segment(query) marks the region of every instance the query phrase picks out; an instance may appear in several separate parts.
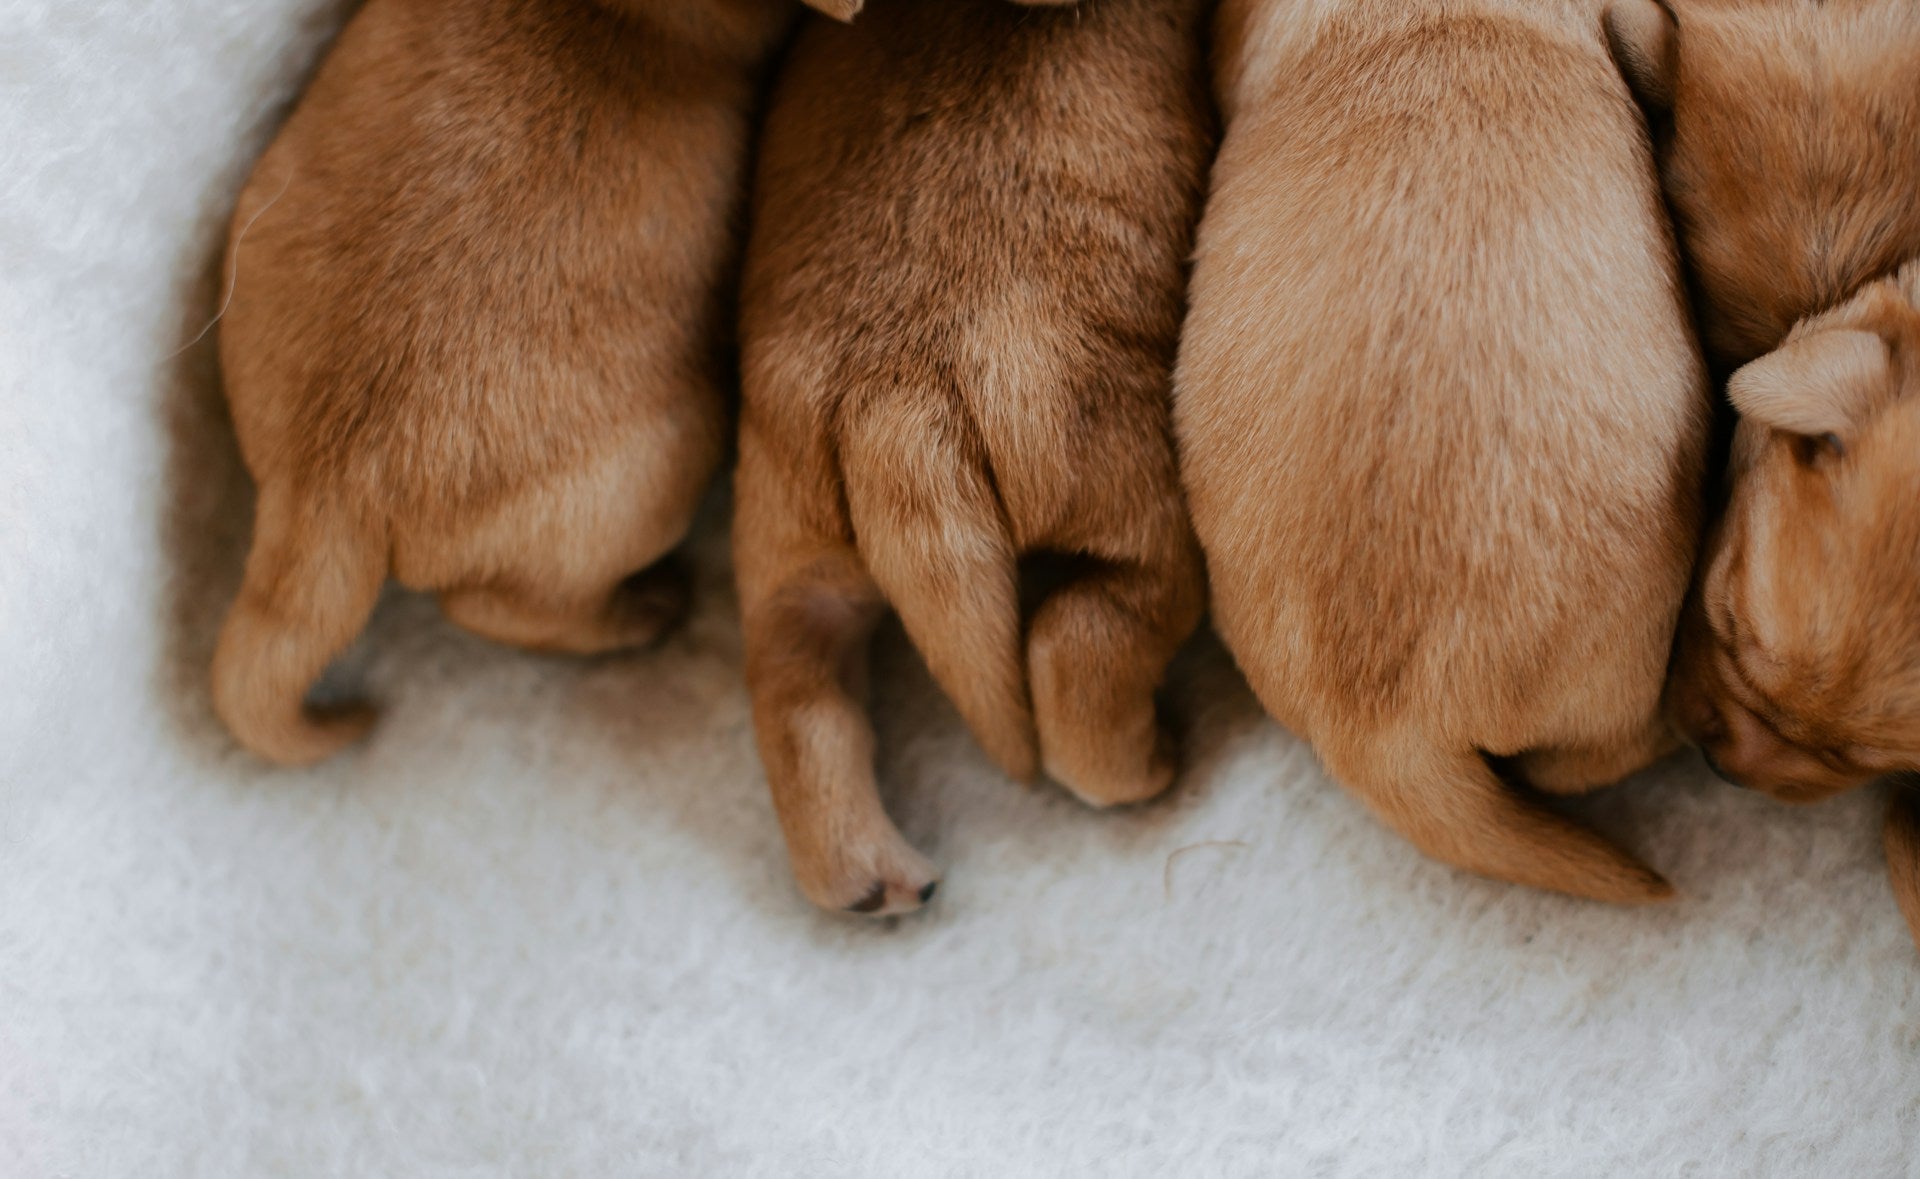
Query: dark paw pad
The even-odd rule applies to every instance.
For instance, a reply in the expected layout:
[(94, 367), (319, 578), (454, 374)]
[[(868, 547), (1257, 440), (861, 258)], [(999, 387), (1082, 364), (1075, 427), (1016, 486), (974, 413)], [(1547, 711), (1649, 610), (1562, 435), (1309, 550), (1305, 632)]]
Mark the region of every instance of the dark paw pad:
[(848, 906), (846, 911), (854, 913), (867, 914), (877, 912), (886, 904), (886, 889), (884, 884), (875, 884), (871, 890), (860, 900)]

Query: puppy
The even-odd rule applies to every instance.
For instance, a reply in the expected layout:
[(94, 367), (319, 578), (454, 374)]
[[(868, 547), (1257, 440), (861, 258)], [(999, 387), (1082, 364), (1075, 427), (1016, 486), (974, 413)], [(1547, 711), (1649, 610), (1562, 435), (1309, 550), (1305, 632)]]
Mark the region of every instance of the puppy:
[(387, 577), (436, 594), (452, 620), (491, 639), (581, 654), (650, 642), (680, 611), (685, 588), (659, 560), (681, 537), (723, 451), (725, 299), (759, 66), (791, 17), (786, 1), (372, 0), (351, 22), (241, 196), (229, 242), (231, 289), (220, 341), (227, 392), (243, 455), (259, 489), (246, 578), (219, 641), (213, 673), (216, 710), (243, 745), (276, 763), (310, 763), (360, 735), (372, 717), (364, 705), (323, 712), (303, 704), (310, 685), (362, 628)]
[[(1727, 474), (1729, 501), (1705, 548), (1699, 582), (1684, 622), (1670, 692), (1675, 716), (1722, 776), (1789, 802), (1814, 802), (1896, 771), (1920, 771), (1920, 437), (1920, 260), (1866, 285), (1842, 306), (1802, 321), (1781, 347), (1736, 371), (1728, 394), (1740, 415)], [(1911, 798), (1895, 798), (1885, 839), (1894, 886), (1916, 935), (1920, 937), (1920, 828)]]
[[(1714, 360), (1734, 372), (1727, 390), (1738, 415), (1725, 484), (1727, 502), (1704, 547), (1696, 587), (1683, 621), (1669, 697), (1674, 716), (1725, 777), (1789, 801), (1815, 801), (1894, 771), (1920, 770), (1920, 506), (1920, 126), (1920, 8), (1904, 0), (1826, 4), (1693, 1), (1679, 9), (1680, 23), (1658, 11), (1609, 23), (1641, 95), (1670, 126), (1661, 166), (1700, 297), (1700, 319)], [(1909, 790), (1894, 800), (1885, 839), (1896, 890), (1920, 939), (1920, 825)]]
[(1706, 550), (1700, 584), (1683, 632), (1672, 687), (1676, 717), (1725, 777), (1790, 801), (1815, 801), (1892, 772), (1920, 770), (1920, 464), (1920, 261), (1870, 283), (1841, 306), (1804, 320), (1776, 350), (1736, 371), (1728, 395), (1740, 415), (1729, 464), (1730, 499)]
[[(759, 748), (800, 887), (819, 906), (881, 915), (915, 909), (932, 894), (936, 873), (886, 816), (876, 786), (863, 683), (869, 633), (889, 605), (987, 752), (1015, 779), (1043, 770), (1095, 806), (1140, 801), (1166, 788), (1176, 767), (1153, 697), (1167, 663), (1203, 612), (1202, 570), (1178, 489), (1167, 402), (1188, 251), (1212, 137), (1200, 44), (1201, 0), (1085, 0), (1075, 12), (1019, 9), (995, 0), (887, 0), (846, 28), (815, 21), (801, 32), (773, 95), (759, 166), (742, 295), (743, 404), (736, 490), (735, 555)], [(1022, 622), (1020, 564), (1031, 555), (1052, 553), (1056, 582)]]
[(1708, 403), (1645, 132), (1588, 4), (1542, 0), (1225, 0), (1216, 32), (1226, 130), (1202, 227), (1176, 382), (1176, 431), (1193, 520), (1208, 561), (1215, 622), (1268, 711), (1313, 744), (1329, 772), (1426, 853), (1473, 873), (1602, 900), (1645, 903), (1670, 895), (1668, 883), (1623, 850), (1510, 787), (1569, 794), (1612, 782), (1667, 751), (1674, 741), (1660, 711), (1661, 690), (1698, 533)]

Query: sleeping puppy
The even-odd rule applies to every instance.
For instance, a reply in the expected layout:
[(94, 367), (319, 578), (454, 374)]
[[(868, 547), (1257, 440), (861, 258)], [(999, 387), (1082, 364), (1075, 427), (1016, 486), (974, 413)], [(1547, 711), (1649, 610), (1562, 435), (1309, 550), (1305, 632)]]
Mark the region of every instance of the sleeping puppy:
[[(819, 906), (877, 915), (913, 910), (932, 894), (936, 872), (889, 820), (877, 791), (863, 685), (869, 635), (889, 605), (987, 752), (1016, 779), (1045, 771), (1094, 806), (1142, 801), (1170, 784), (1175, 759), (1153, 699), (1167, 663), (1203, 611), (1202, 570), (1180, 497), (1169, 427), (1168, 382), (1182, 305), (1184, 270), (1212, 137), (1199, 32), (1202, 0), (1085, 0), (1076, 11), (1022, 10), (995, 0), (885, 0), (847, 28), (815, 20), (801, 33), (778, 83), (763, 138), (743, 289), (743, 400), (734, 547), (759, 748), (800, 887)], [(1044, 554), (1057, 577), (1022, 621), (1022, 558)]]
[[(1674, 715), (1722, 776), (1789, 802), (1814, 802), (1891, 773), (1920, 771), (1920, 459), (1920, 260), (1866, 286), (1840, 307), (1803, 320), (1781, 347), (1735, 372), (1727, 391), (1740, 415), (1728, 471), (1729, 502), (1706, 547), (1698, 587), (1683, 625), (1671, 692)], [(1920, 847), (1911, 798), (1896, 798), (1885, 839), (1896, 891), (1920, 939)]]
[[(1669, 698), (1675, 717), (1725, 777), (1787, 800), (1812, 802), (1894, 771), (1920, 770), (1920, 437), (1920, 150), (1920, 11), (1907, 0), (1857, 0), (1843, 4), (1696, 0), (1679, 9), (1680, 25), (1662, 12), (1609, 23), (1639, 92), (1671, 125), (1661, 165), (1701, 298), (1700, 319), (1716, 362), (1734, 371), (1727, 393), (1739, 415), (1726, 480), (1727, 504), (1704, 547), (1696, 589), (1683, 622)], [(1897, 789), (1885, 837), (1896, 890), (1920, 938), (1920, 822), (1910, 788)]]
[(1667, 751), (1674, 741), (1659, 709), (1669, 650), (1697, 542), (1708, 403), (1643, 126), (1603, 42), (1598, 11), (1576, 0), (1226, 0), (1216, 30), (1225, 136), (1203, 222), (1176, 383), (1176, 429), (1190, 505), (1209, 568), (1215, 622), (1268, 711), (1311, 742), (1330, 773), (1427, 854), (1473, 873), (1608, 901), (1648, 902), (1669, 896), (1669, 885), (1630, 854), (1513, 788), (1569, 794), (1612, 782)]
[(387, 577), (436, 594), (452, 620), (491, 639), (580, 654), (650, 642), (680, 612), (685, 588), (661, 559), (682, 535), (724, 449), (724, 297), (760, 63), (782, 35), (792, 12), (785, 0), (625, 0), (371, 0), (349, 25), (241, 196), (228, 246), (233, 280), (220, 341), (226, 388), (242, 451), (260, 492), (244, 585), (223, 629), (213, 668), (216, 710), (244, 746), (278, 763), (313, 762), (361, 734), (372, 717), (364, 705), (323, 712), (303, 703), (311, 683), (361, 630)]
[(1728, 393), (1741, 416), (1729, 462), (1730, 500), (1704, 555), (1700, 587), (1683, 632), (1672, 690), (1677, 718), (1725, 777), (1790, 801), (1815, 801), (1895, 771), (1920, 771), (1920, 261), (1870, 283), (1840, 307), (1805, 319), (1779, 348), (1735, 372)]

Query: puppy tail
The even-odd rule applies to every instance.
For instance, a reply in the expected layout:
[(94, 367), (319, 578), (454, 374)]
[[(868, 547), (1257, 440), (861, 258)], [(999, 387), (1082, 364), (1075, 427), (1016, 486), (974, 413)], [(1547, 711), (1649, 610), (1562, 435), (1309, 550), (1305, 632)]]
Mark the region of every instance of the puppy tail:
[(1903, 780), (1895, 785), (1884, 827), (1883, 840), (1893, 893), (1917, 944), (1920, 944), (1920, 787)]
[[(843, 439), (849, 510), (863, 559), (939, 683), (990, 757), (1011, 777), (1028, 781), (1037, 771), (1037, 742), (1024, 665), (1015, 547), (1003, 510), (967, 424), (955, 414), (903, 404), (898, 410), (873, 412)], [(912, 455), (901, 455), (902, 439), (910, 440)]]
[(1500, 780), (1482, 756), (1472, 751), (1457, 753), (1421, 742), (1375, 742), (1357, 756), (1328, 759), (1328, 768), (1359, 795), (1380, 818), (1429, 855), (1463, 870), (1491, 878), (1612, 903), (1641, 904), (1670, 899), (1672, 886), (1641, 861), (1593, 831), (1515, 792)]
[(263, 487), (256, 511), (254, 537), (241, 590), (224, 623), (214, 658), (212, 676), (214, 710), (241, 745), (265, 759), (288, 766), (318, 762), (363, 735), (375, 717), (372, 709), (360, 703), (323, 709), (307, 706), (305, 696), (314, 682), (366, 625), (388, 572), (386, 550), (379, 534), (340, 512), (294, 504), (277, 490)]

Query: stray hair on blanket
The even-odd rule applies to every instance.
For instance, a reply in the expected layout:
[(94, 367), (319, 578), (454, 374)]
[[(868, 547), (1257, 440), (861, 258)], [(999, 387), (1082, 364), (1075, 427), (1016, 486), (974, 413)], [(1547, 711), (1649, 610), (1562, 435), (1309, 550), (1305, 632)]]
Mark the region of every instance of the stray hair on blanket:
[(1163, 893), (1167, 899), (1171, 899), (1171, 885), (1173, 868), (1177, 859), (1188, 852), (1204, 848), (1236, 847), (1244, 849), (1250, 845), (1244, 840), (1209, 840), (1186, 845), (1176, 849), (1167, 856), (1163, 869)]
[(221, 300), (213, 316), (196, 335), (167, 357), (169, 361), (176, 359), (203, 341), (229, 310), (237, 281), (239, 251), (248, 233), (262, 216), (276, 204), (287, 192), (296, 169), (290, 167), (281, 188), (249, 218), (234, 237), (228, 256)]

